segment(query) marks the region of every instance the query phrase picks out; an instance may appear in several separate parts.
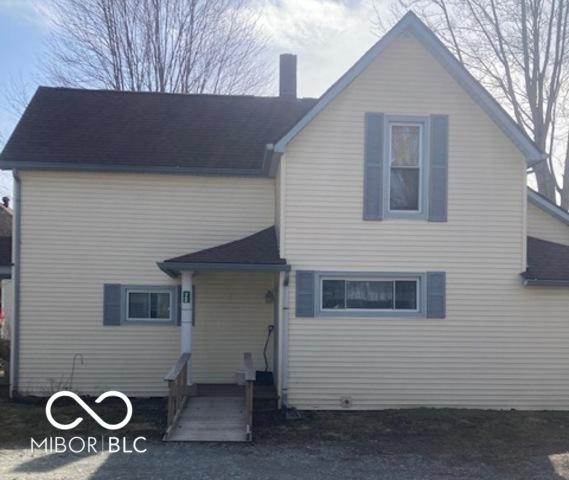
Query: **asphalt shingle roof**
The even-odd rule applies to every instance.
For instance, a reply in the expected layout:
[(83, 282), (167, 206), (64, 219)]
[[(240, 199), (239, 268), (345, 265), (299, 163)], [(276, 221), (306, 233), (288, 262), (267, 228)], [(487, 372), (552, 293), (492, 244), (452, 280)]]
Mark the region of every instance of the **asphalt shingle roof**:
[(185, 255), (172, 258), (165, 261), (164, 264), (173, 263), (202, 263), (206, 264), (217, 263), (255, 265), (285, 265), (286, 261), (280, 257), (276, 232), (275, 227), (273, 226), (241, 239), (203, 250)]
[(521, 275), (528, 280), (553, 281), (569, 281), (569, 246), (556, 243), (533, 237), (527, 237), (527, 270)]
[(0, 156), (0, 168), (12, 168), (30, 163), (86, 166), (196, 168), (217, 170), (230, 169), (253, 175), (261, 169), (266, 145), (275, 142), (315, 103), (316, 99), (298, 99), (270, 97), (210, 95), (193, 95), (92, 90), (39, 87)]

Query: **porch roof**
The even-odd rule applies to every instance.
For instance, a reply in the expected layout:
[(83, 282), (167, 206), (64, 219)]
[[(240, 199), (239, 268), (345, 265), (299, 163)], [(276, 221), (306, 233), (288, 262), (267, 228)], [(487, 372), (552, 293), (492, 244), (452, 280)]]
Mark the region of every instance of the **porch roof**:
[(569, 286), (569, 246), (552, 242), (537, 238), (527, 236), (527, 270), (521, 274), (526, 285), (557, 286)]
[(284, 259), (280, 257), (277, 237), (275, 227), (273, 226), (243, 238), (214, 247), (169, 259), (158, 263), (159, 268), (169, 275), (176, 277), (183, 271), (286, 271), (290, 268)]

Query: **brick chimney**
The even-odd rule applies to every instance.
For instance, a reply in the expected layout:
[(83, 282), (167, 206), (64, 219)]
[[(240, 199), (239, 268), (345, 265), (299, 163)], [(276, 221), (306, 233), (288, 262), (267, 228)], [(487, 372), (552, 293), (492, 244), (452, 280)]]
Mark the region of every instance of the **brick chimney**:
[(280, 54), (280, 69), (279, 96), (283, 98), (297, 98), (297, 56), (292, 54)]

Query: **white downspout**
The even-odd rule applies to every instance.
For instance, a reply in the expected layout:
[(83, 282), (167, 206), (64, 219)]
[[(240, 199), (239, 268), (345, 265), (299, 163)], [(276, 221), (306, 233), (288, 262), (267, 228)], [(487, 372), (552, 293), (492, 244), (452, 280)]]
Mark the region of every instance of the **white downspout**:
[(9, 394), (10, 398), (14, 398), (18, 393), (19, 386), (20, 332), (20, 285), (21, 281), (20, 276), (21, 240), (22, 208), (22, 182), (18, 171), (14, 170), (13, 174), (14, 180), (14, 203), (13, 232), (12, 261), (13, 266), (12, 271), (12, 293), (13, 297), (11, 333), (10, 372), (10, 379)]
[[(181, 300), (181, 329), (180, 333), (181, 349), (181, 353), (192, 353), (192, 336), (193, 310), (192, 306), (194, 301), (192, 293), (193, 291), (193, 272), (189, 271), (185, 271), (181, 275), (182, 281), (181, 288), (182, 292), (180, 302)], [(192, 359), (190, 358), (187, 371), (187, 385), (192, 386)]]
[(281, 339), (282, 362), (281, 366), (282, 388), (282, 405), (284, 408), (288, 408), (288, 365), (289, 367), (288, 358), (289, 334), (289, 307), (290, 303), (289, 292), (289, 272), (285, 272), (283, 276), (283, 300), (282, 323), (282, 329), (280, 333)]

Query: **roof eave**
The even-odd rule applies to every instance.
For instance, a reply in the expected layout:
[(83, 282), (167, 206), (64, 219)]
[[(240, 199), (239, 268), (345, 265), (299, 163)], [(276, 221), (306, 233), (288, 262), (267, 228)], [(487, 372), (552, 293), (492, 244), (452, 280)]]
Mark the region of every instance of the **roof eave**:
[(213, 176), (227, 176), (262, 177), (266, 176), (262, 168), (249, 169), (231, 168), (195, 167), (161, 166), (128, 165), (106, 164), (72, 164), (56, 162), (23, 161), (9, 160), (2, 160), (0, 157), (0, 169), (5, 170), (27, 170), (87, 172), (151, 173), (158, 174), (179, 174)]
[(569, 279), (565, 280), (540, 279), (532, 278), (524, 278), (523, 283), (526, 286), (533, 286), (556, 287), (569, 287)]
[(168, 275), (174, 278), (178, 277), (182, 271), (238, 271), (261, 272), (273, 272), (290, 271), (290, 266), (286, 264), (262, 264), (240, 263), (206, 262), (157, 262), (158, 267)]
[(525, 157), (528, 165), (527, 164), (528, 169), (532, 168), (541, 163), (547, 160), (547, 154), (541, 152), (541, 154), (538, 158), (534, 158), (526, 155)]
[(270, 178), (275, 178), (280, 160), (284, 152), (280, 152), (275, 149), (275, 145), (271, 144), (267, 144), (265, 151), (265, 159), (263, 165), (263, 173)]
[(562, 209), (562, 208), (543, 197), (533, 190), (528, 187), (528, 199), (532, 204), (548, 214), (559, 220), (565, 224), (569, 226), (569, 212)]

